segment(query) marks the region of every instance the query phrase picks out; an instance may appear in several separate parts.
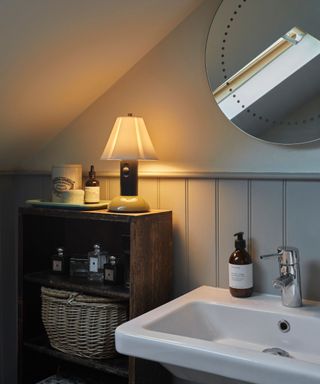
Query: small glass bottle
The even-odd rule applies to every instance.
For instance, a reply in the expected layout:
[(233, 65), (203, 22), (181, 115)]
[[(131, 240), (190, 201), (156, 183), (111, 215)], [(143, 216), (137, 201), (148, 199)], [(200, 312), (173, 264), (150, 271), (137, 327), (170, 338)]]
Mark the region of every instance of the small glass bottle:
[(93, 165), (91, 165), (89, 174), (89, 178), (86, 180), (84, 189), (85, 193), (84, 202), (88, 204), (99, 203), (100, 199), (100, 186), (99, 182), (96, 178), (96, 174)]
[(56, 255), (55, 253), (52, 257), (52, 272), (56, 274), (62, 274), (60, 275), (66, 274), (67, 270), (67, 265), (66, 258), (64, 254), (64, 250), (62, 247), (58, 247), (57, 250)]
[(104, 266), (104, 282), (105, 284), (114, 285), (121, 285), (123, 282), (123, 272), (121, 264), (115, 256), (110, 256), (108, 261)]
[(101, 245), (95, 244), (93, 247), (93, 251), (88, 252), (89, 266), (89, 271), (88, 276), (89, 280), (94, 281), (103, 281), (104, 274), (103, 269), (106, 262), (106, 256), (107, 256), (106, 252), (102, 252), (100, 246)]

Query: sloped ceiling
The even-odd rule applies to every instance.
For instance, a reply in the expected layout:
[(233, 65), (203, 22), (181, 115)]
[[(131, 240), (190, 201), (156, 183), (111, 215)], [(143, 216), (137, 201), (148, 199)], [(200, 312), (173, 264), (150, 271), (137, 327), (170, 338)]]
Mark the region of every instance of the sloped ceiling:
[(133, 66), (142, 57), (197, 7), (201, 4), (203, 0), (36, 0), (2, 0), (0, 4), (0, 170), (14, 169), (21, 160), (43, 146), (80, 114)]

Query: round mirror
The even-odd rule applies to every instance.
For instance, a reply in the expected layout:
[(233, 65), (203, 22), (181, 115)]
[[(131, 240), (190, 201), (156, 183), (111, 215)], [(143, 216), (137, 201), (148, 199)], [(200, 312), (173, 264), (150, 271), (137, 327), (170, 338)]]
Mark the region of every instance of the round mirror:
[(223, 0), (213, 20), (208, 36), (206, 50), (206, 67), (209, 84), (216, 102), (228, 119), (244, 132), (259, 139), (278, 144), (299, 144), (320, 140), (320, 0)]

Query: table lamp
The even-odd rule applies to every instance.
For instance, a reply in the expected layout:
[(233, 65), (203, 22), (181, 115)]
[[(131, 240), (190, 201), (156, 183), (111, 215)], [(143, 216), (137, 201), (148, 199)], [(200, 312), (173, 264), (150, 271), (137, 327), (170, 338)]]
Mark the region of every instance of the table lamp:
[(140, 196), (138, 196), (138, 160), (156, 160), (157, 158), (153, 146), (142, 117), (138, 117), (128, 114), (128, 116), (118, 117), (114, 125), (108, 141), (101, 157), (102, 160), (120, 160), (120, 195), (112, 199), (109, 205), (108, 210), (116, 212), (145, 212), (149, 210), (149, 204)]

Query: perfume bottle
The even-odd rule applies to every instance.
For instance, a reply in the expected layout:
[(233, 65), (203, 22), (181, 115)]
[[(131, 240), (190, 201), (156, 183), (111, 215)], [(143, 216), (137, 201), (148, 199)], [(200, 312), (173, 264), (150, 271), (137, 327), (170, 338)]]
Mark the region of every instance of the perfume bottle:
[(114, 256), (110, 256), (108, 261), (104, 266), (104, 282), (105, 284), (114, 285), (121, 285), (123, 282), (123, 271), (122, 266), (118, 259)]
[(96, 244), (93, 247), (93, 251), (88, 252), (89, 269), (88, 278), (92, 281), (103, 281), (104, 272), (103, 271), (104, 265), (106, 262), (107, 253), (101, 251), (100, 245)]
[(64, 254), (64, 250), (62, 247), (58, 247), (57, 250), (56, 255), (55, 253), (52, 257), (52, 272), (56, 274), (62, 274), (60, 275), (66, 274), (67, 270), (67, 265), (66, 258)]

